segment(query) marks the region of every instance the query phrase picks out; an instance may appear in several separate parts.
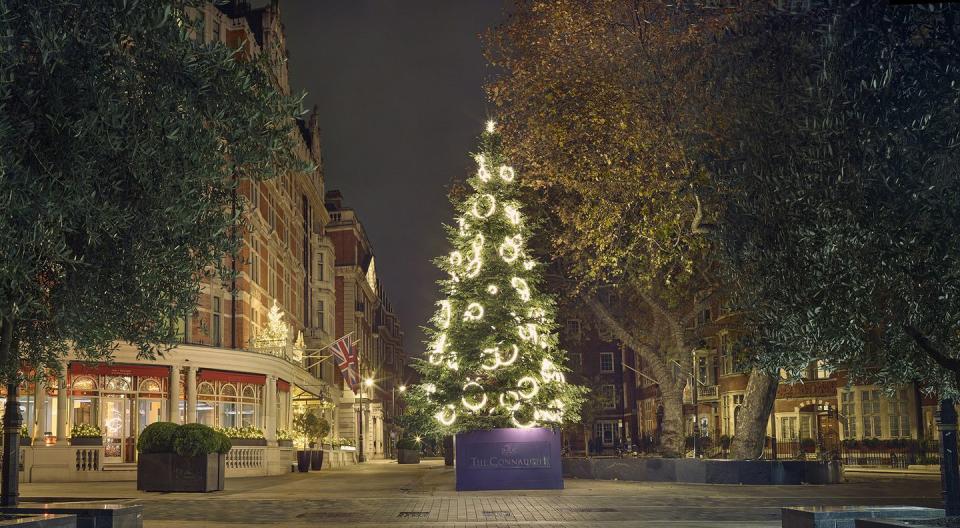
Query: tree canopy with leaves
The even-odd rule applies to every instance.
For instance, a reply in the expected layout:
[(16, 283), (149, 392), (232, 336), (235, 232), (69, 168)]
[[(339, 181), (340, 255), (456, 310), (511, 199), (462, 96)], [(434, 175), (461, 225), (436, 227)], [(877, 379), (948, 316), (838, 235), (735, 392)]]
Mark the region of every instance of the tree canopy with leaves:
[(244, 58), (221, 44), (203, 42), (193, 15), (205, 4), (199, 0), (125, 1), (3, 0), (0, 4), (0, 271), (0, 364), (5, 382), (16, 382), (20, 367), (58, 369), (61, 358), (71, 349), (82, 359), (108, 359), (119, 341), (129, 342), (150, 358), (174, 343), (177, 320), (195, 309), (200, 280), (214, 275), (242, 237), (243, 199), (236, 193), (239, 178), (268, 178), (286, 170), (307, 169), (293, 156), (294, 122), (299, 102), (281, 93), (271, 77), (265, 58)]
[(752, 306), (751, 335), (768, 345), (758, 359), (769, 368), (801, 369), (812, 359), (824, 359), (831, 367), (849, 369), (853, 377), (892, 386), (914, 381), (945, 394), (955, 394), (960, 367), (960, 182), (958, 175), (960, 59), (956, 52), (960, 30), (957, 6), (889, 6), (886, 2), (869, 1), (816, 7), (794, 19), (795, 38), (806, 42), (811, 53), (773, 71), (783, 74), (768, 89), (738, 108), (737, 141), (727, 152), (727, 158), (737, 162), (717, 165), (729, 204), (720, 223), (720, 235), (741, 306)]
[[(523, 3), (505, 24), (487, 36), (489, 62), (505, 72), (488, 86), (488, 92), (501, 114), (508, 152), (530, 177), (527, 186), (544, 215), (547, 228), (546, 246), (566, 279), (558, 288), (582, 297), (582, 303), (622, 342), (636, 351), (657, 380), (664, 406), (663, 435), (665, 453), (678, 454), (683, 448), (682, 393), (690, 366), (690, 354), (702, 336), (686, 331), (705, 304), (723, 292), (717, 279), (706, 211), (716, 217), (716, 194), (702, 191), (712, 187), (711, 177), (696, 147), (711, 141), (723, 124), (720, 102), (702, 88), (712, 55), (719, 53), (720, 38), (743, 13), (692, 6), (688, 9), (665, 3), (609, 0), (587, 3), (572, 1)], [(596, 294), (610, 289), (615, 295)]]

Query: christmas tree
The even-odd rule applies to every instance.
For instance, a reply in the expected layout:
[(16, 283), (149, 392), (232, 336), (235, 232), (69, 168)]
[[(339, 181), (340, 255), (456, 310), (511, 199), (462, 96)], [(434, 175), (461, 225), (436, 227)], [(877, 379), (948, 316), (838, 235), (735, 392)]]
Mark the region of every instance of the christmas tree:
[(411, 405), (432, 416), (441, 433), (494, 428), (558, 426), (565, 421), (578, 419), (584, 389), (565, 383), (565, 353), (557, 347), (554, 318), (555, 305), (551, 297), (540, 291), (543, 272), (526, 248), (531, 226), (522, 213), (517, 175), (503, 157), (494, 124), (490, 121), (481, 137), (481, 152), (475, 156), (477, 171), (467, 182), (473, 191), (464, 201), (455, 200), (456, 226), (446, 226), (453, 250), (435, 262), (447, 275), (439, 283), (445, 296), (427, 331), (430, 338), (425, 358), (416, 365), (424, 381), (412, 395)]

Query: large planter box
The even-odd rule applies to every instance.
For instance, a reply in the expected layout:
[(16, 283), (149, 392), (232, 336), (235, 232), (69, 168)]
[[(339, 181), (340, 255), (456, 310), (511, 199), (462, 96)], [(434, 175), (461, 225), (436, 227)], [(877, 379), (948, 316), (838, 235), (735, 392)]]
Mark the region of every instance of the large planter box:
[(533, 428), (529, 429), (499, 429), (474, 431), (458, 434), (455, 441), (456, 461), (456, 491), (531, 489), (563, 489), (562, 465), (560, 454), (560, 434), (549, 429)]
[(187, 457), (169, 453), (141, 453), (138, 458), (137, 469), (137, 489), (144, 491), (183, 492), (205, 492), (224, 490), (225, 455), (215, 454)]
[(74, 437), (70, 439), (70, 445), (77, 446), (99, 446), (103, 445), (103, 437)]
[(410, 449), (398, 449), (398, 464), (419, 464), (420, 461), (419, 452), (418, 450)]
[(265, 438), (230, 438), (231, 446), (266, 446), (267, 442)]

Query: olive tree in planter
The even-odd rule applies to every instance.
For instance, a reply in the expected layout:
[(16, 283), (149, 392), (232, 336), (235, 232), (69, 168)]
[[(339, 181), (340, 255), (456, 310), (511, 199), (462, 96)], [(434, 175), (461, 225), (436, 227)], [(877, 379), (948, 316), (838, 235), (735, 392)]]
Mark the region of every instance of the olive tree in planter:
[(294, 429), (303, 440), (305, 445), (309, 450), (298, 451), (298, 468), (301, 472), (305, 472), (304, 465), (310, 466), (313, 470), (319, 470), (322, 468), (323, 456), (323, 450), (315, 450), (318, 440), (330, 432), (330, 425), (326, 418), (316, 415), (314, 412), (308, 411), (297, 416), (294, 420)]
[(74, 446), (98, 446), (103, 445), (102, 431), (99, 426), (87, 424), (75, 424), (71, 430), (70, 444)]
[(418, 440), (408, 437), (403, 437), (397, 442), (398, 456), (398, 464), (419, 464), (420, 460), (420, 446)]
[(222, 433), (202, 424), (179, 425), (168, 422), (157, 422), (146, 427), (138, 439), (138, 462), (137, 489), (145, 491), (184, 492), (209, 492), (224, 490), (225, 456), (231, 447), (230, 439)]

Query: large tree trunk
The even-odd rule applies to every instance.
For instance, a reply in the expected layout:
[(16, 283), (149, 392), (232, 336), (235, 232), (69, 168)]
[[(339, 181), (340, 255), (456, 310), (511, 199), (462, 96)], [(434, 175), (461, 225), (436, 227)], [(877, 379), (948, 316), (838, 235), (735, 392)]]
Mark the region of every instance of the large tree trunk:
[(754, 368), (750, 374), (734, 437), (731, 444), (730, 456), (734, 459), (745, 460), (762, 458), (765, 443), (767, 423), (775, 402), (779, 379), (758, 369)]
[(670, 457), (682, 456), (685, 449), (685, 441), (684, 428), (682, 391), (674, 389), (668, 392), (662, 391), (663, 415), (660, 452), (665, 456)]
[(684, 444), (682, 388), (672, 374), (672, 370), (668, 368), (663, 358), (623, 326), (595, 296), (584, 293), (583, 298), (599, 321), (618, 339), (625, 345), (635, 351), (649, 367), (659, 386), (663, 402), (664, 412), (661, 436), (661, 451), (664, 456), (678, 456), (682, 453)]

